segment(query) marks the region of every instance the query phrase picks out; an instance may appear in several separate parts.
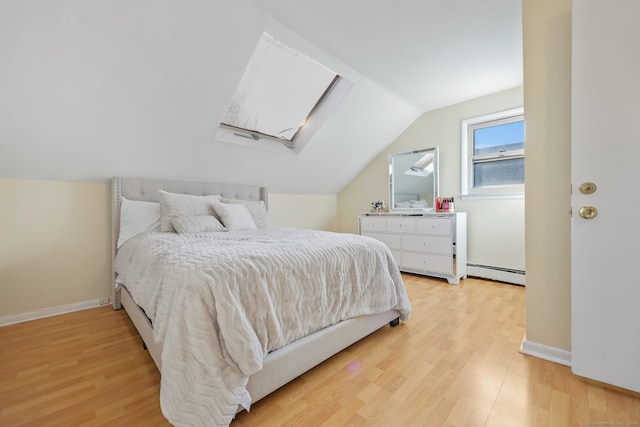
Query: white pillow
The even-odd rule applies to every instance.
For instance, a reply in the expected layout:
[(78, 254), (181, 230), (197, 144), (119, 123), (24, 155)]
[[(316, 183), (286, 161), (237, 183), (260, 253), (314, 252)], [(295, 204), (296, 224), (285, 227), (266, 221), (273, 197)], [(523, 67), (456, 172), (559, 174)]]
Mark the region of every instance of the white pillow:
[(194, 216), (201, 216), (210, 215), (215, 216), (215, 212), (211, 205), (214, 202), (218, 202), (220, 198), (218, 195), (200, 196), (172, 193), (161, 190), (159, 190), (160, 202), (161, 224), (161, 231), (166, 232), (171, 232), (175, 231), (171, 221), (175, 218)]
[(257, 229), (257, 228), (253, 219), (248, 209), (242, 204), (229, 204), (217, 202), (212, 205), (224, 226), (229, 230)]
[(426, 200), (422, 199), (421, 200), (415, 201), (410, 201), (410, 204), (412, 208), (424, 208), (428, 207)]
[(222, 231), (226, 231), (225, 227), (214, 217), (209, 215), (203, 216), (194, 216), (174, 218), (172, 221), (172, 225), (178, 234), (207, 232)]
[(399, 208), (410, 208), (410, 202), (406, 201), (404, 202), (396, 202), (396, 207)]
[(235, 199), (229, 199), (223, 198), (220, 200), (222, 203), (233, 204), (241, 204), (245, 206), (248, 210), (252, 217), (257, 228), (264, 228), (272, 226), (264, 201), (254, 201)]
[(116, 248), (120, 248), (125, 241), (141, 233), (155, 231), (160, 231), (160, 203), (141, 201), (134, 201), (121, 197), (120, 216), (120, 226), (119, 235)]

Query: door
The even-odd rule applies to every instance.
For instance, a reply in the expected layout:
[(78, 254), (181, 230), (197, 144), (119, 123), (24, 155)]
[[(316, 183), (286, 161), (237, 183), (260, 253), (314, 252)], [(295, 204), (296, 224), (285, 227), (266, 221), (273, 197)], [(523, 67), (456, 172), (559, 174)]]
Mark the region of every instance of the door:
[[(576, 374), (640, 392), (640, 249), (640, 190), (637, 185), (640, 171), (640, 32), (637, 19), (640, 14), (640, 0), (574, 0), (572, 23), (572, 285), (572, 369)], [(587, 185), (580, 190), (581, 183), (593, 182), (596, 187)], [(598, 210), (582, 209), (591, 206)]]

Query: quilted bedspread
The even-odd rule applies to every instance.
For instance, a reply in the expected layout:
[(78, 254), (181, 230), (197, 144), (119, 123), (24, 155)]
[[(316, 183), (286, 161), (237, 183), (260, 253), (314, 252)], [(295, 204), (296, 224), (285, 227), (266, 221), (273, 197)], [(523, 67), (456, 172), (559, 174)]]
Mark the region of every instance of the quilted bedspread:
[(245, 388), (250, 375), (260, 370), (267, 353), (315, 331), (349, 318), (396, 309), (401, 313), (401, 319), (406, 320), (410, 313), (410, 306), (399, 271), (388, 248), (374, 239), (357, 235), (287, 228), (272, 227), (265, 229), (180, 235), (172, 233), (147, 233), (127, 241), (118, 252), (115, 263), (118, 281), (126, 286), (136, 303), (143, 308), (153, 323), (155, 340), (163, 344), (161, 382), (161, 409), (172, 424), (196, 426), (229, 425), (240, 403), (247, 408), (251, 401)]

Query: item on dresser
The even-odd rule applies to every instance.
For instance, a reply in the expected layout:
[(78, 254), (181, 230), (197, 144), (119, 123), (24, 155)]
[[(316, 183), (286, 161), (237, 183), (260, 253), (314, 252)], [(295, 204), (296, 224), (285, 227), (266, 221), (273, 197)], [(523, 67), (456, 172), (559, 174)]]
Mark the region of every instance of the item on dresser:
[(359, 233), (376, 239), (384, 243), (389, 247), (400, 270), (407, 272), (445, 278), (451, 284), (459, 284), (460, 279), (467, 278), (466, 213), (414, 214), (397, 214), (393, 213), (374, 216), (364, 213), (359, 215)]
[(385, 205), (384, 201), (380, 200), (371, 202), (372, 212), (380, 212), (384, 210), (385, 209)]
[(436, 212), (453, 212), (455, 211), (454, 206), (454, 197), (439, 197), (437, 198), (436, 199)]

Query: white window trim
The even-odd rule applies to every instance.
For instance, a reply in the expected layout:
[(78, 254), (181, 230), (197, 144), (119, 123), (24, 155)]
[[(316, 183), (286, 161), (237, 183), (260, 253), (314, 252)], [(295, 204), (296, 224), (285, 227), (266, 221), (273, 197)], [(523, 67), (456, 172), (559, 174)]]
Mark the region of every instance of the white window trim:
[[(277, 152), (298, 154), (312, 138), (331, 114), (346, 94), (354, 85), (344, 78), (339, 78), (327, 95), (318, 106), (304, 126), (299, 130), (291, 144), (284, 140), (261, 134), (256, 134), (257, 139), (251, 139), (252, 132), (248, 131), (240, 130), (221, 124), (218, 128), (215, 135), (216, 140)], [(236, 134), (246, 134), (245, 138)]]
[(472, 179), (472, 171), (473, 163), (472, 158), (469, 154), (473, 152), (472, 141), (469, 137), (469, 127), (481, 123), (507, 118), (524, 114), (524, 108), (521, 107), (469, 119), (463, 120), (461, 124), (461, 199), (523, 199), (525, 188), (524, 184), (520, 184), (497, 186), (493, 186), (489, 188), (473, 188)]
[[(260, 128), (256, 131), (235, 126), (232, 119), (229, 124), (225, 124), (226, 118), (220, 123), (214, 137), (216, 140), (276, 152), (300, 154), (300, 152), (322, 126), (325, 121), (329, 119), (333, 111), (353, 86), (351, 82), (320, 64), (316, 63), (318, 67), (325, 69), (328, 73), (334, 76), (331, 82), (316, 104), (307, 115), (303, 126), (299, 127), (291, 139), (281, 138), (260, 132)], [(282, 46), (287, 51), (297, 52), (284, 43), (264, 33), (257, 47), (262, 46), (263, 39), (268, 40), (263, 43), (274, 43)], [(307, 63), (315, 61), (301, 53), (296, 54), (306, 59)], [(255, 68), (249, 67), (250, 70)]]

